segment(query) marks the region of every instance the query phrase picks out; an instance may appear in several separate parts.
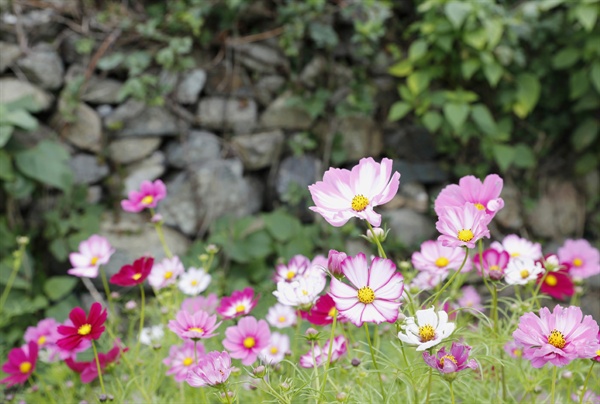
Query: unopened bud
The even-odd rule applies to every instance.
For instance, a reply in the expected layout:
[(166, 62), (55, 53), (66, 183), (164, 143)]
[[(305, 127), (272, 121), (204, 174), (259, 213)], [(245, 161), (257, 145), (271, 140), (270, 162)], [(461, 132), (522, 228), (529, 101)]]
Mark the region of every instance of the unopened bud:
[(336, 395), (336, 399), (338, 402), (342, 402), (346, 401), (347, 397), (348, 397), (346, 393), (342, 392), (341, 392)]
[(412, 263), (411, 265), (410, 261), (400, 261), (398, 264), (398, 268), (402, 271), (406, 271), (411, 269), (412, 267)]
[(310, 341), (315, 341), (319, 339), (319, 332), (315, 329), (311, 327), (305, 331), (305, 338)]
[(343, 252), (339, 252), (335, 250), (331, 249), (328, 255), (328, 270), (335, 276), (342, 275), (343, 273), (341, 267), (341, 263), (347, 258), (347, 254)]
[(161, 214), (157, 213), (152, 216), (151, 221), (153, 223), (161, 223), (163, 220), (163, 218)]
[(561, 378), (566, 379), (571, 379), (573, 377), (573, 373), (570, 371), (566, 370), (561, 373)]
[(98, 398), (100, 402), (106, 402), (108, 400), (108, 396), (105, 394), (100, 394)]
[(253, 375), (258, 378), (260, 378), (264, 377), (266, 373), (266, 369), (265, 366), (261, 365), (253, 369)]
[(288, 383), (284, 381), (280, 384), (280, 388), (284, 391), (289, 391), (291, 387)]
[(30, 238), (26, 236), (20, 236), (16, 238), (18, 244), (21, 245), (25, 246), (25, 245), (29, 244)]
[(351, 361), (351, 365), (355, 367), (359, 366), (361, 363), (360, 359), (356, 358), (353, 358)]
[(366, 237), (368, 240), (374, 243), (375, 243), (377, 239), (380, 243), (384, 242), (387, 236), (387, 232), (382, 229), (378, 227), (375, 227), (375, 228), (367, 230)]
[(112, 293), (111, 291), (111, 295), (110, 293), (112, 299), (116, 299), (115, 300), (120, 298), (121, 296), (119, 292), (113, 291)]
[(219, 249), (218, 248), (215, 244), (208, 244), (205, 249), (207, 253), (211, 254), (215, 254), (218, 253)]
[(136, 301), (132, 300), (126, 302), (125, 307), (126, 310), (131, 311), (135, 310), (137, 308), (137, 304)]

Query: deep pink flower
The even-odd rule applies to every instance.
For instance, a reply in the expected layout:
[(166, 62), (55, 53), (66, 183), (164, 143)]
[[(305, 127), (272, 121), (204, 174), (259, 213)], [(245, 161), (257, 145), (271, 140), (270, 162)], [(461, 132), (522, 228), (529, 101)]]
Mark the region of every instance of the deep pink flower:
[(115, 251), (115, 249), (111, 247), (107, 239), (98, 235), (92, 235), (91, 237), (83, 241), (79, 244), (79, 251), (69, 254), (69, 258), (73, 268), (67, 271), (68, 274), (80, 277), (96, 278), (98, 274), (100, 265), (107, 264), (111, 256)]
[(138, 285), (144, 282), (149, 275), (153, 267), (154, 259), (151, 257), (142, 257), (134, 261), (133, 265), (127, 264), (122, 267), (119, 272), (110, 277), (110, 283), (125, 287)]
[(517, 330), (512, 333), (516, 342), (523, 345), (523, 357), (531, 361), (532, 367), (539, 368), (549, 362), (553, 365), (561, 367), (578, 358), (592, 358), (596, 356), (596, 351), (600, 349), (600, 344), (597, 339), (599, 328), (595, 320), (589, 315), (583, 316), (581, 309), (575, 306), (564, 308), (557, 304), (551, 314), (547, 307), (543, 307), (540, 311), (540, 318), (530, 311), (521, 316)]
[(191, 314), (201, 310), (211, 314), (215, 313), (216, 309), (219, 305), (219, 299), (215, 293), (212, 293), (207, 296), (198, 296), (184, 299), (181, 306), (181, 310), (184, 310)]
[(205, 339), (217, 335), (213, 332), (220, 326), (221, 322), (216, 323), (217, 317), (216, 315), (210, 315), (203, 311), (199, 311), (193, 314), (191, 314), (184, 310), (180, 310), (177, 314), (175, 320), (170, 320), (168, 324), (169, 329), (177, 334), (181, 339)]
[(166, 197), (167, 193), (165, 184), (160, 179), (153, 182), (147, 181), (142, 182), (140, 191), (130, 191), (127, 199), (121, 201), (121, 206), (125, 211), (134, 213), (139, 212), (147, 208), (155, 208), (158, 202)]
[(355, 217), (366, 220), (374, 227), (379, 227), (381, 223), (381, 215), (375, 212), (373, 208), (388, 202), (394, 197), (398, 189), (401, 175), (397, 172), (392, 174), (392, 160), (385, 158), (379, 164), (370, 157), (361, 159), (358, 165), (354, 166), (350, 171), (345, 169), (331, 168), (324, 174), (323, 181), (319, 181), (308, 187), (315, 205), (308, 208), (322, 215), (325, 220), (335, 227), (343, 226), (350, 218)]
[(461, 178), (458, 185), (452, 184), (445, 187), (440, 193), (436, 199), (435, 204), (435, 211), (440, 217), (444, 209), (448, 207), (461, 207), (470, 204), (492, 216), (496, 214), (504, 205), (504, 201), (500, 196), (503, 186), (503, 179), (495, 174), (490, 174), (484, 179), (483, 183), (477, 178), (471, 175)]
[(224, 319), (231, 319), (249, 314), (256, 305), (258, 301), (258, 295), (255, 299), (253, 288), (248, 287), (241, 291), (234, 291), (230, 297), (223, 297), (221, 300), (220, 306), (216, 309), (217, 313), (221, 315)]
[[(504, 272), (510, 259), (509, 253), (505, 251), (501, 251), (491, 248), (484, 251), (481, 255), (477, 253), (472, 257), (479, 274), (482, 275), (482, 272), (491, 279), (495, 280), (499, 280), (504, 276)], [(483, 258), (483, 269), (482, 271), (481, 258)]]
[(462, 207), (446, 207), (440, 214), (435, 226), (441, 234), (438, 238), (442, 245), (448, 247), (458, 247), (465, 246), (469, 248), (474, 248), (477, 241), (484, 237), (490, 238), (490, 233), (487, 226), (490, 221), (492, 216), (486, 214), (484, 210), (480, 210), (470, 203)]
[(82, 340), (98, 340), (105, 330), (104, 323), (107, 317), (107, 313), (106, 309), (102, 310), (101, 304), (96, 302), (91, 305), (89, 314), (86, 319), (86, 312), (80, 307), (76, 307), (70, 312), (69, 317), (74, 326), (59, 325), (57, 329), (60, 334), (65, 336), (57, 341), (57, 345), (62, 349), (71, 350), (77, 348)]
[(548, 272), (545, 278), (543, 273), (538, 275), (537, 283), (543, 282), (540, 288), (541, 293), (549, 295), (560, 300), (564, 300), (568, 297), (572, 296), (575, 292), (574, 284), (567, 269), (562, 269), (554, 272)]
[(365, 322), (373, 322), (378, 324), (384, 322), (394, 323), (398, 317), (400, 304), (399, 300), (403, 292), (404, 285), (402, 275), (396, 271), (396, 267), (392, 260), (375, 257), (369, 266), (365, 253), (360, 253), (354, 257), (348, 257), (341, 264), (343, 273), (350, 284), (345, 283), (335, 278), (331, 278), (330, 293), (340, 314), (357, 326), (361, 326)]
[[(57, 343), (53, 346), (48, 346), (48, 357), (47, 362), (54, 362), (58, 360), (64, 360), (68, 358), (76, 359), (77, 353), (86, 351), (90, 348), (92, 344), (90, 339), (81, 339), (79, 343), (76, 346), (69, 349), (61, 348)], [(74, 327), (73, 322), (68, 318), (61, 324), (57, 324), (59, 326), (63, 325), (69, 327)], [(58, 331), (58, 326), (55, 330), (56, 335), (55, 338), (56, 342), (63, 337)], [(39, 360), (46, 361), (45, 355)], [(43, 354), (43, 351), (40, 352)]]
[[(336, 316), (337, 312), (334, 300), (329, 294), (326, 294), (319, 297), (319, 298), (311, 308), (307, 311), (300, 311), (301, 317), (314, 325), (327, 325), (332, 323), (334, 316)], [(338, 321), (347, 321), (346, 319), (338, 315)]]
[[(449, 247), (444, 246), (440, 241), (429, 240), (422, 243), (420, 250), (412, 254), (412, 263), (414, 268), (420, 271), (428, 271), (440, 274), (446, 273), (450, 270), (457, 270), (460, 268), (466, 253), (463, 248)], [(461, 272), (469, 272), (472, 268), (472, 263), (468, 258)]]
[[(328, 340), (325, 344), (322, 349), (317, 344), (305, 354), (300, 357), (300, 367), (307, 368), (319, 367), (326, 363), (329, 354), (330, 340)], [(347, 353), (347, 340), (341, 335), (335, 337), (333, 341), (332, 352), (330, 360), (330, 363), (334, 363)]]
[(600, 252), (590, 244), (587, 240), (581, 239), (577, 240), (567, 239), (563, 245), (557, 251), (559, 259), (561, 263), (566, 263), (570, 265), (570, 274), (574, 277), (584, 279), (600, 273)]
[[(185, 340), (182, 345), (175, 345), (171, 346), (168, 357), (163, 360), (163, 364), (169, 367), (169, 370), (165, 373), (168, 375), (173, 375), (176, 382), (182, 382), (186, 380), (188, 372), (193, 369), (196, 358), (200, 359), (205, 353), (205, 349), (203, 344), (198, 342), (195, 344), (192, 340)], [(196, 345), (196, 353), (194, 353), (194, 346)]]
[[(71, 358), (66, 358), (65, 362), (70, 369), (80, 374), (81, 382), (85, 384), (94, 381), (98, 376), (98, 372), (96, 360), (94, 359), (90, 361), (76, 362)], [(98, 358), (102, 373), (104, 373), (104, 371), (109, 364), (117, 362), (122, 351), (125, 352), (129, 349), (127, 348), (122, 349), (118, 344), (115, 344), (112, 349), (106, 353), (98, 352)]]
[(241, 359), (243, 365), (248, 365), (252, 364), (263, 349), (269, 344), (271, 333), (268, 325), (265, 320), (261, 320), (257, 321), (255, 317), (249, 316), (240, 319), (237, 326), (228, 327), (225, 332), (226, 338), (223, 342), (223, 346), (228, 350), (233, 358)]
[(473, 370), (477, 370), (478, 364), (474, 359), (468, 360), (469, 354), (471, 347), (457, 342), (453, 342), (451, 347), (450, 352), (446, 352), (445, 346), (438, 351), (436, 355), (432, 355), (428, 352), (423, 352), (423, 358), (426, 364), (444, 374), (457, 372), (469, 368)]
[(0, 384), (5, 384), (10, 387), (16, 384), (22, 384), (26, 382), (35, 369), (38, 355), (38, 347), (37, 343), (31, 341), (19, 348), (13, 348), (8, 355), (8, 360), (2, 367), (3, 372), (10, 376), (0, 380)]
[(218, 386), (226, 382), (230, 375), (232, 370), (231, 358), (228, 352), (225, 351), (221, 352), (214, 351), (202, 356), (199, 360), (198, 365), (193, 367), (188, 373), (186, 380), (187, 383), (194, 387), (201, 387), (208, 386), (213, 387)]

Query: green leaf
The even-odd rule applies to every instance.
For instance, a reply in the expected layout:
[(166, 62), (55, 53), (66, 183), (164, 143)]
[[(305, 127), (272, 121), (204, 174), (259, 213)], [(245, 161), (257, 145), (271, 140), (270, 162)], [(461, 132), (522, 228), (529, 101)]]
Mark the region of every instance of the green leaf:
[(392, 66), (388, 69), (389, 74), (396, 77), (405, 77), (409, 75), (413, 70), (413, 66), (410, 60), (406, 59)]
[(391, 122), (397, 121), (401, 119), (412, 110), (412, 106), (405, 102), (401, 101), (397, 101), (391, 106), (388, 116), (388, 120)]
[(429, 111), (423, 115), (422, 120), (423, 125), (432, 133), (437, 131), (440, 127), (443, 121), (442, 115), (436, 111)]
[(513, 107), (513, 112), (521, 118), (526, 117), (533, 109), (538, 102), (541, 90), (541, 86), (539, 80), (535, 75), (528, 73), (518, 75), (516, 81), (517, 87), (516, 96), (517, 100)]
[(483, 50), (485, 47), (487, 39), (484, 29), (481, 28), (476, 30), (464, 33), (463, 38), (464, 42), (478, 50)]
[(125, 59), (125, 54), (118, 52), (105, 57), (101, 58), (97, 64), (97, 68), (101, 70), (111, 70), (119, 66)]
[(15, 177), (14, 173), (10, 154), (4, 150), (0, 149), (0, 179), (7, 181), (13, 181)]
[(447, 103), (443, 108), (444, 115), (453, 128), (455, 132), (459, 132), (462, 128), (466, 120), (469, 113), (470, 109), (469, 105), (464, 103)]
[(505, 172), (510, 166), (513, 163), (515, 155), (515, 149), (511, 146), (500, 144), (495, 144), (493, 147), (493, 154), (496, 162), (501, 170), (501, 171)]
[(518, 143), (514, 148), (514, 154), (513, 165), (519, 168), (527, 169), (530, 168), (535, 167), (536, 163), (535, 155), (533, 153), (531, 147), (523, 143)]
[(0, 125), (0, 148), (4, 147), (10, 138), (14, 130), (14, 127), (9, 125)]
[(470, 58), (465, 61), (461, 64), (461, 71), (463, 78), (469, 80), (478, 69), (480, 68), (481, 64), (479, 60), (474, 58)]
[(596, 60), (592, 65), (590, 72), (590, 77), (593, 85), (598, 93), (600, 93), (600, 62)]
[(472, 107), (471, 112), (471, 116), (477, 125), (484, 133), (488, 135), (493, 136), (497, 134), (498, 130), (496, 123), (492, 115), (486, 105), (482, 104), (477, 104)]
[(487, 19), (484, 21), (484, 25), (487, 35), (488, 49), (492, 49), (496, 47), (500, 41), (502, 37), (504, 31), (503, 20), (499, 19), (495, 19), (491, 20)]
[(1, 119), (3, 124), (8, 124), (19, 127), (25, 130), (30, 131), (34, 130), (38, 127), (38, 123), (37, 119), (24, 109), (18, 109), (16, 110), (8, 111), (2, 114), (3, 115)]
[(423, 71), (419, 71), (411, 74), (407, 79), (407, 84), (409, 89), (413, 95), (417, 95), (424, 91), (429, 85), (430, 81), (430, 77), (428, 73)]
[(571, 74), (569, 79), (570, 89), (569, 97), (572, 101), (579, 98), (586, 93), (590, 85), (588, 78), (587, 72), (584, 68)]
[(427, 52), (428, 48), (428, 43), (422, 39), (418, 39), (412, 43), (409, 49), (408, 53), (408, 57), (411, 62), (417, 61), (423, 57)]
[(55, 301), (60, 300), (71, 292), (75, 287), (78, 281), (78, 278), (71, 276), (55, 276), (47, 279), (43, 286), (43, 290), (50, 300)]
[(558, 70), (566, 69), (571, 67), (579, 60), (580, 56), (580, 51), (576, 48), (571, 47), (567, 47), (555, 54), (552, 60), (552, 67)]
[(59, 143), (48, 140), (41, 140), (35, 147), (16, 153), (15, 158), (16, 167), (24, 174), (29, 177), (51, 186), (67, 191), (71, 187), (73, 180), (73, 176), (68, 162), (70, 157), (68, 152)]
[(578, 175), (584, 175), (594, 170), (598, 165), (599, 160), (594, 152), (587, 152), (580, 158), (579, 158), (575, 164), (575, 173)]
[(79, 305), (79, 301), (75, 296), (71, 295), (65, 299), (58, 302), (45, 310), (45, 316), (54, 319), (59, 322), (64, 322), (68, 318), (69, 314), (73, 308)]
[(496, 87), (499, 81), (502, 76), (504, 70), (502, 66), (493, 60), (492, 62), (485, 64), (483, 68), (484, 74), (489, 83), (491, 87)]
[(468, 3), (456, 1), (451, 1), (445, 5), (444, 11), (447, 17), (455, 29), (459, 29), (462, 24), (472, 9), (472, 4)]
[(598, 15), (598, 10), (600, 6), (597, 4), (579, 4), (574, 11), (577, 19), (587, 32), (591, 32), (596, 24), (597, 19)]
[(281, 242), (284, 242), (290, 239), (293, 235), (297, 233), (298, 229), (301, 225), (297, 218), (286, 213), (282, 210), (277, 210), (263, 216), (266, 228), (274, 239)]
[(575, 151), (580, 152), (584, 150), (590, 146), (596, 139), (600, 128), (597, 120), (590, 117), (585, 120), (578, 125), (570, 139), (572, 144)]

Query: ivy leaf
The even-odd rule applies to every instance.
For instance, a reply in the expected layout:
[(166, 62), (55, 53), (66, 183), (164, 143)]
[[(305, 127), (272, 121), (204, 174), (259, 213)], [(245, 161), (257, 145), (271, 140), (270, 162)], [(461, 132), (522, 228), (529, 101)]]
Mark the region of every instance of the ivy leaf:
[(495, 144), (493, 147), (493, 152), (494, 158), (500, 169), (504, 172), (508, 169), (513, 162), (515, 157), (515, 149), (511, 146), (500, 144)]
[(498, 130), (496, 123), (491, 113), (485, 104), (477, 104), (472, 107), (471, 112), (471, 116), (477, 125), (484, 133), (488, 135), (493, 136), (497, 134)]
[(429, 111), (423, 115), (422, 122), (425, 127), (431, 132), (436, 132), (440, 127), (443, 121), (441, 114), (436, 111)]
[(529, 73), (519, 74), (516, 81), (517, 85), (516, 97), (517, 101), (513, 106), (513, 111), (518, 117), (523, 118), (527, 116), (533, 109), (538, 102), (541, 90), (541, 86), (539, 80), (535, 75)]
[(71, 187), (73, 180), (73, 175), (68, 163), (70, 157), (68, 152), (59, 143), (48, 140), (43, 140), (34, 147), (15, 154), (15, 162), (18, 170), (27, 176), (43, 183), (60, 189), (66, 191)]
[(592, 83), (594, 86), (597, 92), (600, 93), (600, 62), (596, 61), (592, 66), (590, 72), (590, 76)]
[(407, 114), (411, 111), (412, 107), (411, 105), (403, 101), (399, 101), (394, 103), (390, 109), (388, 116), (388, 121), (392, 122), (400, 120)]
[(451, 1), (445, 5), (444, 11), (447, 17), (455, 29), (459, 29), (462, 24), (472, 9), (472, 4), (468, 3), (456, 1)]
[(575, 151), (580, 152), (584, 150), (590, 146), (596, 139), (598, 135), (599, 129), (599, 125), (596, 119), (592, 118), (589, 118), (582, 122), (578, 125), (570, 139), (572, 144)]
[(470, 109), (469, 105), (464, 103), (447, 103), (443, 108), (444, 115), (455, 131), (456, 132), (461, 130), (466, 120), (469, 113)]

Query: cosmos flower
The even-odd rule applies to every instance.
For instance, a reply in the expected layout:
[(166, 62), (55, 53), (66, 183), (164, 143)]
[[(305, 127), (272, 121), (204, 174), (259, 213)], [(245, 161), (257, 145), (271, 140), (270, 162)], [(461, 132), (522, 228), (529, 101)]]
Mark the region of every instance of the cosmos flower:
[(510, 260), (507, 266), (504, 279), (507, 284), (512, 285), (525, 285), (530, 282), (537, 280), (538, 276), (544, 273), (544, 269), (539, 262), (536, 262), (529, 258), (516, 259)]
[[(473, 261), (480, 275), (483, 273), (492, 280), (500, 280), (504, 275), (504, 273), (510, 259), (510, 255), (505, 251), (499, 251), (493, 248), (489, 248), (482, 252), (482, 254), (476, 253), (473, 257)], [(483, 257), (483, 267), (481, 264), (481, 260)]]
[[(203, 344), (199, 342), (194, 343), (192, 340), (185, 340), (182, 345), (171, 345), (169, 352), (169, 356), (162, 361), (163, 364), (169, 367), (166, 373), (168, 375), (173, 375), (175, 382), (182, 382), (186, 380), (188, 372), (193, 369), (196, 358), (202, 358), (205, 353), (205, 349)], [(196, 353), (194, 353), (194, 347), (196, 347)]]
[(184, 273), (185, 269), (178, 256), (175, 256), (171, 258), (165, 258), (159, 263), (155, 262), (148, 279), (150, 285), (154, 288), (158, 290), (175, 283), (180, 275)]
[(230, 352), (231, 357), (241, 360), (242, 364), (246, 366), (251, 365), (256, 359), (262, 350), (269, 345), (271, 333), (268, 325), (265, 320), (257, 320), (251, 316), (247, 316), (240, 319), (237, 326), (228, 327), (225, 332), (226, 338), (223, 342), (223, 346)]
[(461, 290), (463, 295), (458, 299), (457, 303), (459, 308), (471, 308), (479, 311), (483, 311), (485, 309), (481, 303), (481, 296), (473, 286), (467, 285), (469, 286), (464, 286)]
[(477, 241), (484, 237), (490, 238), (490, 233), (487, 226), (491, 220), (491, 216), (486, 214), (485, 211), (477, 209), (473, 204), (468, 204), (462, 207), (446, 207), (439, 215), (436, 227), (441, 234), (437, 239), (446, 247), (460, 247), (465, 246), (469, 248), (474, 248)]
[(178, 287), (184, 294), (189, 295), (197, 295), (203, 292), (207, 288), (211, 281), (212, 277), (202, 268), (199, 269), (191, 267), (180, 276), (178, 283)]
[(410, 345), (418, 345), (416, 351), (423, 351), (438, 344), (444, 339), (451, 335), (455, 328), (455, 324), (448, 322), (448, 314), (444, 311), (435, 312), (433, 305), (431, 308), (424, 310), (418, 310), (415, 317), (408, 317), (405, 322), (401, 327), (402, 331), (398, 333), (398, 338), (402, 341)]
[(600, 253), (597, 248), (592, 247), (588, 241), (583, 239), (575, 240), (567, 239), (561, 247), (557, 250), (557, 254), (561, 263), (566, 263), (570, 265), (570, 274), (574, 277), (584, 279), (600, 273)]
[(2, 365), (2, 371), (10, 376), (0, 380), (0, 384), (5, 384), (9, 387), (18, 384), (23, 384), (27, 381), (34, 371), (36, 366), (38, 354), (38, 346), (36, 342), (31, 341), (19, 348), (13, 348), (8, 355), (8, 361)]
[(216, 309), (217, 313), (221, 315), (224, 319), (231, 319), (249, 314), (256, 305), (258, 301), (258, 295), (255, 299), (254, 291), (252, 288), (248, 287), (240, 291), (234, 291), (230, 297), (223, 297), (221, 300), (220, 306)]
[(277, 283), (277, 290), (273, 292), (273, 293), (281, 304), (294, 307), (297, 307), (303, 310), (309, 309), (314, 303), (326, 285), (326, 278), (322, 276), (318, 275), (309, 278), (300, 277), (292, 282), (281, 281)]
[[(430, 240), (422, 243), (420, 250), (412, 253), (412, 263), (414, 268), (420, 271), (429, 271), (439, 273), (446, 273), (450, 270), (459, 270), (467, 252), (463, 248), (449, 247), (443, 246), (442, 242)], [(461, 272), (469, 272), (472, 268), (472, 263), (468, 258)]]
[[(98, 377), (98, 370), (96, 360), (94, 359), (90, 361), (76, 362), (72, 358), (68, 358), (64, 361), (70, 369), (80, 374), (81, 382), (85, 384), (90, 383)], [(112, 349), (106, 353), (98, 352), (98, 359), (102, 373), (104, 373), (104, 371), (109, 364), (117, 362), (122, 352), (126, 352), (127, 348), (123, 349), (117, 344), (115, 344)]]
[(308, 277), (316, 275), (319, 275), (325, 278), (326, 274), (324, 270), (326, 267), (327, 262), (325, 257), (318, 255), (312, 261), (308, 258), (299, 254), (292, 257), (287, 264), (283, 263), (277, 265), (274, 280), (277, 283), (281, 281), (291, 282), (301, 277)]
[(214, 351), (202, 356), (197, 365), (192, 368), (188, 373), (186, 378), (186, 382), (193, 387), (206, 387), (204, 386), (216, 387), (221, 385), (227, 381), (232, 371), (231, 357), (228, 352), (224, 351), (222, 352)]
[(61, 336), (58, 332), (57, 329), (60, 324), (53, 318), (46, 318), (39, 321), (36, 326), (29, 326), (24, 333), (24, 339), (26, 343), (35, 342), (39, 348), (39, 360), (45, 362), (52, 362), (59, 359), (56, 354), (58, 349), (56, 343)]
[(444, 374), (453, 373), (458, 372), (467, 368), (475, 370), (479, 367), (477, 363), (474, 359), (468, 360), (471, 347), (457, 342), (453, 342), (451, 347), (450, 352), (446, 352), (446, 348), (442, 347), (437, 353), (436, 355), (432, 355), (428, 352), (423, 352), (423, 358), (426, 364)]
[(57, 341), (57, 345), (62, 349), (71, 350), (77, 348), (82, 340), (98, 340), (105, 330), (104, 323), (107, 317), (107, 309), (102, 310), (101, 303), (94, 302), (87, 317), (85, 311), (80, 307), (76, 307), (70, 312), (69, 317), (74, 326), (59, 325), (57, 330), (63, 337)]
[(328, 255), (328, 260), (327, 267), (330, 273), (335, 276), (343, 275), (341, 267), (343, 260), (347, 258), (347, 254), (343, 252), (339, 252), (336, 250), (330, 249)]
[(92, 235), (91, 237), (83, 241), (79, 245), (79, 251), (69, 254), (70, 263), (74, 266), (67, 271), (68, 274), (80, 277), (97, 278), (100, 265), (104, 265), (108, 263), (110, 258), (115, 251), (111, 246), (106, 238), (98, 235)]
[(537, 280), (538, 285), (541, 281), (540, 292), (554, 297), (555, 299), (564, 300), (568, 297), (572, 297), (575, 292), (575, 287), (568, 270), (564, 269), (560, 269), (560, 270), (552, 272), (547, 271), (547, 273), (544, 277), (544, 273), (539, 273)]
[(448, 276), (448, 272), (442, 272), (444, 271), (436, 272), (426, 271), (422, 271), (417, 273), (417, 274), (411, 281), (409, 290), (413, 291), (416, 293), (422, 290), (432, 290), (445, 280)]
[(506, 353), (513, 358), (519, 359), (522, 358), (523, 350), (523, 345), (517, 342), (513, 339), (505, 344), (503, 348)]
[(111, 276), (109, 282), (117, 285), (126, 287), (131, 286), (135, 286), (143, 283), (149, 275), (153, 267), (154, 261), (153, 257), (142, 257), (134, 261), (132, 265), (127, 264), (122, 267), (119, 272)]
[(198, 311), (204, 311), (210, 314), (214, 314), (216, 311), (216, 309), (219, 305), (219, 299), (215, 293), (211, 293), (207, 296), (198, 296), (184, 299), (181, 306), (181, 310), (184, 310), (191, 314), (192, 314)]
[(296, 311), (292, 307), (277, 303), (269, 309), (267, 314), (265, 318), (269, 323), (273, 327), (282, 329), (287, 328), (295, 324), (297, 318)]
[(140, 191), (130, 191), (127, 199), (121, 201), (121, 206), (123, 210), (134, 213), (139, 212), (147, 208), (155, 208), (160, 200), (164, 199), (167, 194), (166, 186), (160, 179), (153, 182), (147, 181), (143, 181), (140, 188)]
[(496, 241), (491, 243), (490, 247), (500, 252), (505, 251), (510, 255), (511, 259), (516, 258), (528, 258), (534, 260), (538, 260), (543, 257), (542, 252), (541, 245), (520, 237), (514, 234), (506, 236), (501, 243)]
[(288, 336), (277, 332), (273, 332), (270, 337), (269, 344), (260, 352), (259, 356), (260, 360), (267, 364), (276, 364), (280, 362), (284, 359), (285, 355), (290, 349), (290, 340)]
[[(308, 352), (300, 357), (300, 367), (307, 368), (319, 367), (326, 363), (329, 354), (330, 340), (328, 340), (322, 348), (318, 345), (314, 345)], [(331, 358), (330, 359), (330, 363), (334, 363), (347, 353), (347, 340), (341, 335), (335, 337), (333, 341)]]
[(210, 315), (202, 310), (191, 314), (184, 310), (180, 310), (177, 314), (175, 320), (170, 320), (168, 324), (168, 328), (175, 333), (182, 339), (204, 339), (212, 337), (215, 335), (214, 331), (220, 326), (221, 322), (217, 323), (217, 315)]
[(338, 315), (338, 321), (348, 321), (344, 318), (339, 316), (333, 299), (330, 294), (321, 295), (309, 311), (300, 311), (301, 317), (314, 325), (327, 325), (332, 323), (335, 316)]
[(503, 186), (503, 179), (495, 174), (490, 174), (484, 179), (483, 183), (476, 177), (470, 175), (461, 178), (458, 185), (452, 184), (445, 187), (436, 198), (434, 207), (437, 214), (441, 216), (444, 209), (448, 207), (463, 207), (467, 204), (473, 205), (479, 210), (483, 211), (489, 215), (494, 216), (504, 205), (504, 201), (500, 196)]
[(354, 166), (351, 170), (331, 168), (324, 174), (323, 181), (319, 181), (308, 187), (315, 205), (308, 208), (322, 215), (327, 222), (336, 227), (344, 225), (350, 218), (355, 217), (366, 220), (374, 227), (379, 227), (381, 223), (381, 215), (375, 212), (373, 208), (388, 202), (395, 196), (398, 190), (401, 175), (397, 172), (392, 174), (392, 160), (385, 158), (379, 163), (370, 158), (361, 158), (358, 165)]
[(163, 324), (158, 324), (148, 327), (144, 327), (141, 332), (139, 338), (140, 343), (146, 345), (151, 346), (161, 341), (164, 336), (164, 328)]

